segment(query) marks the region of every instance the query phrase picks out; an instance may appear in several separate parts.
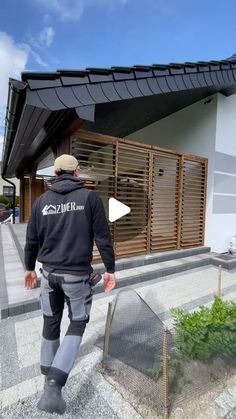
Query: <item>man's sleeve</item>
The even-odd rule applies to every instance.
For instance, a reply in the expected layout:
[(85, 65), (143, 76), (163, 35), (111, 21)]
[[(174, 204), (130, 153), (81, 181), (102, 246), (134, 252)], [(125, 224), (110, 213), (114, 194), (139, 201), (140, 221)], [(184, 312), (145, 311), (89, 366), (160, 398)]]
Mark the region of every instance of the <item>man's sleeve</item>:
[(90, 193), (89, 197), (91, 205), (92, 215), (92, 225), (95, 241), (104, 264), (107, 272), (110, 273), (115, 273), (115, 259), (113, 245), (111, 238), (109, 227), (106, 216), (103, 204), (100, 198), (94, 193)]
[(26, 242), (24, 252), (24, 256), (25, 266), (26, 270), (32, 271), (35, 270), (35, 265), (37, 257), (38, 251), (38, 239), (37, 228), (36, 209), (36, 205), (33, 205), (31, 212), (31, 216), (29, 221), (28, 223), (26, 235)]

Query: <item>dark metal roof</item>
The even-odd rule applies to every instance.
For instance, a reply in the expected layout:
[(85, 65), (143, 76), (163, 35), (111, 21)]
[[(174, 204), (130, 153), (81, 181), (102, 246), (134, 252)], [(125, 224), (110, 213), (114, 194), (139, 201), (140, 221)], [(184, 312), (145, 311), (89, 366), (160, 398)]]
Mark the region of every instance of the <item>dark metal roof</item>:
[(122, 100), (182, 90), (216, 86), (223, 87), (236, 82), (236, 59), (233, 55), (230, 60), (189, 63), (172, 63), (168, 65), (155, 64), (151, 66), (144, 66), (138, 65), (131, 67), (113, 67), (109, 69), (88, 68), (85, 70), (59, 70), (53, 73), (34, 73), (26, 72), (22, 73), (22, 80), (28, 84), (30, 91), (28, 98), (29, 103), (34, 106), (46, 108), (54, 111), (74, 107), (78, 107), (101, 103), (105, 103)]
[(236, 55), (226, 60), (216, 61), (161, 64), (156, 64), (149, 66), (136, 65), (132, 67), (90, 68), (83, 70), (61, 70), (51, 73), (38, 73), (26, 72), (22, 73), (22, 82), (10, 80), (3, 159), (3, 174), (10, 177), (23, 173), (32, 161), (40, 156), (62, 130), (74, 119), (79, 117), (87, 122), (83, 127), (108, 134), (124, 136), (188, 105), (217, 92), (229, 95), (236, 92)]

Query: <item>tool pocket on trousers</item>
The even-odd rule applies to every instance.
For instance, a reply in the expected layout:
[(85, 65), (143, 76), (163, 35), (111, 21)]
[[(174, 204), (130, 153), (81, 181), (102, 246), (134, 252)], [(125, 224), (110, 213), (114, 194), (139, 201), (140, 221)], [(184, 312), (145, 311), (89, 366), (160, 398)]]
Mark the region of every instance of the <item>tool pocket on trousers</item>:
[(80, 281), (71, 282), (67, 283), (65, 276), (64, 278), (64, 282), (62, 285), (63, 290), (65, 294), (68, 306), (69, 311), (69, 315), (72, 320), (88, 320), (91, 307), (92, 298), (92, 294), (91, 287), (88, 281), (87, 282), (87, 277)]
[(42, 275), (40, 287), (40, 294), (41, 306), (43, 313), (44, 314), (48, 316), (52, 316), (53, 314), (50, 302), (50, 293), (54, 292), (53, 291), (53, 290), (50, 286), (47, 279)]

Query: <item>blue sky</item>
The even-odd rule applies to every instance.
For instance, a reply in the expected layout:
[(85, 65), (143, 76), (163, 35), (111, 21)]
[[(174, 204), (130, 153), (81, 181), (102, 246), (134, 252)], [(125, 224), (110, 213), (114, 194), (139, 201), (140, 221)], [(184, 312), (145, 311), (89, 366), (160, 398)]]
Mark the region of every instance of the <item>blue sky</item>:
[(58, 69), (78, 69), (88, 67), (108, 67), (114, 65), (125, 65), (162, 63), (220, 59), (228, 57), (236, 51), (236, 2), (232, 0), (219, 1), (214, 0), (9, 0), (1, 4), (0, 25), (0, 60), (1, 64), (0, 77), (0, 145), (2, 141), (7, 90), (8, 77), (20, 78), (21, 71), (29, 70), (38, 71), (54, 71)]

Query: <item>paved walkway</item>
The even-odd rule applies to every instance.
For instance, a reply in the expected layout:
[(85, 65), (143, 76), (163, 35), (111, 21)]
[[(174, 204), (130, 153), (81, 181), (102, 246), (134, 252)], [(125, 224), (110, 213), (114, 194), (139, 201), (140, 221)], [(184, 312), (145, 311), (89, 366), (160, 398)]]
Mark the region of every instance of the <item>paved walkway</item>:
[[(0, 419), (42, 418), (53, 417), (37, 411), (36, 404), (43, 387), (43, 383), (39, 367), (39, 360), (42, 319), (40, 310), (20, 315), (0, 321)], [(91, 320), (85, 333), (80, 354), (64, 392), (68, 407), (65, 418), (95, 419), (99, 418), (142, 419), (135, 410), (120, 394), (99, 372), (96, 366), (101, 360), (102, 352), (96, 345), (97, 338), (104, 333), (106, 314), (108, 302), (112, 300), (118, 291), (114, 290), (110, 295), (100, 294), (95, 296), (91, 314)], [(129, 287), (135, 289), (161, 318), (170, 329), (172, 326), (170, 309), (174, 307), (182, 307), (190, 311), (195, 309), (201, 305), (210, 305), (217, 290), (217, 267), (209, 266), (162, 278), (137, 284)], [(3, 246), (0, 250), (0, 275), (4, 268), (9, 286), (9, 298), (11, 302), (38, 297), (39, 289), (31, 291), (23, 289), (23, 268), (19, 253), (14, 247), (13, 239), (7, 226), (2, 226), (1, 230)], [(196, 411), (197, 419), (207, 419), (236, 418), (236, 377), (231, 386), (223, 392), (201, 413)], [(223, 270), (222, 275), (223, 298), (236, 300), (236, 272)], [(179, 408), (172, 417), (182, 419), (189, 419)], [(62, 331), (66, 330), (68, 321), (66, 312), (62, 324)]]
[[(41, 313), (38, 311), (2, 320), (0, 324), (1, 389), (0, 394), (0, 410), (2, 419), (13, 418), (43, 418), (49, 417), (38, 412), (35, 406), (43, 387), (43, 383), (39, 368), (40, 336), (41, 336), (42, 320)], [(97, 339), (104, 331), (107, 305), (114, 297), (117, 291), (113, 291), (108, 297), (103, 294), (95, 296), (91, 314), (91, 321), (85, 333), (80, 355), (65, 390), (65, 398), (68, 404), (68, 409), (64, 418), (80, 418), (84, 419), (93, 418), (142, 418), (131, 405), (106, 381), (96, 368), (101, 359), (102, 352), (95, 344)], [(197, 307), (204, 298), (211, 300), (217, 285), (217, 269), (213, 267), (199, 269), (180, 275), (170, 277), (164, 281), (157, 283), (153, 280), (138, 287), (133, 286), (138, 292), (150, 305), (154, 311), (160, 314), (167, 324), (171, 327), (169, 308), (185, 305), (191, 310)], [(236, 397), (233, 402), (224, 403), (224, 408), (215, 406), (211, 410), (211, 419), (222, 418), (227, 414), (227, 418), (236, 418)], [(236, 299), (235, 281), (236, 277), (235, 273), (229, 272), (223, 272), (223, 285), (226, 291), (233, 289), (224, 296), (224, 298)], [(62, 325), (62, 331), (66, 329), (68, 320), (65, 312)], [(181, 419), (186, 416), (177, 416)], [(213, 409), (217, 414), (213, 415)], [(198, 418), (204, 419), (203, 415)]]
[[(40, 374), (39, 363), (40, 343), (42, 324), (41, 312), (36, 312), (6, 319), (0, 323), (0, 337), (1, 345), (0, 350), (1, 366), (0, 370), (1, 374), (0, 408), (1, 418), (41, 418), (52, 417), (51, 415), (43, 414), (36, 409), (36, 404), (43, 386), (43, 380)], [(97, 298), (93, 305), (90, 324), (85, 333), (81, 352), (64, 392), (68, 407), (65, 418), (110, 418), (141, 418), (136, 412), (102, 376), (94, 367), (101, 361), (102, 351), (94, 345), (97, 337), (103, 333), (108, 302), (113, 296)], [(68, 323), (66, 312), (62, 324), (62, 333), (64, 333)]]

